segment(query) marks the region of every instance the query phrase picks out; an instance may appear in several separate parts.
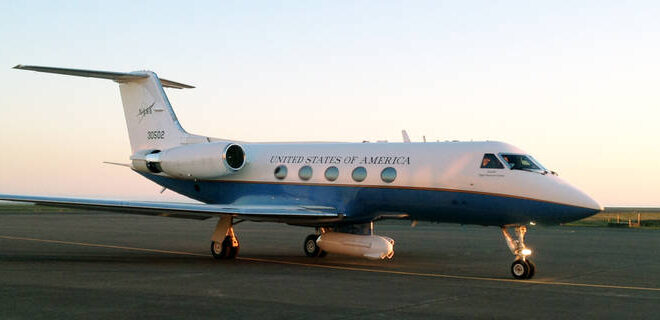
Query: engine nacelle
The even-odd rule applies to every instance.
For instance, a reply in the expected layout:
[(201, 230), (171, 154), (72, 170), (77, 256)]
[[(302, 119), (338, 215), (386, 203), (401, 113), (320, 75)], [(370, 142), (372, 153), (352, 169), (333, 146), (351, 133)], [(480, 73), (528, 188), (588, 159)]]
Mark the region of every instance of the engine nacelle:
[(363, 257), (374, 260), (387, 258), (391, 259), (394, 254), (393, 248), (394, 240), (387, 237), (375, 235), (361, 235), (336, 232), (328, 232), (321, 235), (317, 240), (317, 244), (321, 249), (330, 253), (340, 254), (359, 257)]
[(136, 153), (131, 158), (132, 162), (132, 166), (135, 170), (148, 173), (163, 173), (171, 177), (187, 179), (213, 179), (229, 175), (243, 168), (246, 163), (246, 154), (244, 148), (237, 144), (224, 142), (209, 143), (185, 145), (164, 150), (149, 150)]

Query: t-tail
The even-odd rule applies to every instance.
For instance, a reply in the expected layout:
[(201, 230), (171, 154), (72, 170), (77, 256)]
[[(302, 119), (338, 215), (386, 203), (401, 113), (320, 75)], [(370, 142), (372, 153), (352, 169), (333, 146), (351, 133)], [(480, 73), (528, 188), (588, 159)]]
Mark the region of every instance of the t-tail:
[(181, 89), (195, 87), (188, 85), (164, 79), (159, 79), (155, 73), (150, 71), (136, 71), (128, 73), (75, 69), (22, 65), (18, 65), (13, 68), (18, 69), (85, 77), (98, 78), (113, 80), (119, 84), (124, 111), (131, 147), (133, 153), (143, 150), (162, 150), (186, 144), (210, 141), (207, 138), (187, 133), (181, 126), (162, 87)]

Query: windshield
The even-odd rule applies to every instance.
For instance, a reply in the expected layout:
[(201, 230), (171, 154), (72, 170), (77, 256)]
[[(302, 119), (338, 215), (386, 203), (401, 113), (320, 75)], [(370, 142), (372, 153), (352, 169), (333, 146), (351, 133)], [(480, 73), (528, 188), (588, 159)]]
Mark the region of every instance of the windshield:
[(492, 169), (503, 169), (504, 167), (494, 154), (485, 154), (482, 160), (481, 167), (481, 168)]
[(501, 154), (502, 159), (505, 160), (511, 169), (520, 170), (524, 170), (545, 171), (545, 169), (533, 161), (531, 156), (522, 155), (514, 154)]

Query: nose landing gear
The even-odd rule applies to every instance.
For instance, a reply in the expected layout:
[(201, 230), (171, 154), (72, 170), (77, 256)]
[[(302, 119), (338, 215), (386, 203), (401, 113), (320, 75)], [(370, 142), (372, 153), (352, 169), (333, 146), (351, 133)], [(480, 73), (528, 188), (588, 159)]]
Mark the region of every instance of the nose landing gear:
[(528, 257), (531, 255), (532, 251), (524, 245), (524, 238), (526, 231), (526, 226), (515, 226), (515, 232), (517, 236), (517, 239), (513, 240), (506, 227), (502, 227), (502, 232), (509, 248), (516, 258), (511, 267), (511, 273), (515, 279), (530, 279), (534, 276), (536, 269), (535, 265)]

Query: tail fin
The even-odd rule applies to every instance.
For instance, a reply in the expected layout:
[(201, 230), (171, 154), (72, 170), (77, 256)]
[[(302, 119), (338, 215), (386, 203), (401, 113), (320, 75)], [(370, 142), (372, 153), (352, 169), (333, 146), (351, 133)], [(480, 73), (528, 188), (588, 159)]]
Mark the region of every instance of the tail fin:
[(198, 137), (188, 134), (181, 126), (162, 87), (181, 89), (195, 87), (163, 79), (159, 79), (155, 73), (150, 71), (139, 71), (127, 73), (74, 69), (21, 65), (16, 65), (14, 69), (19, 69), (76, 76), (109, 79), (119, 83), (120, 90), (132, 152), (149, 149), (156, 149), (161, 150), (187, 143), (189, 139)]

